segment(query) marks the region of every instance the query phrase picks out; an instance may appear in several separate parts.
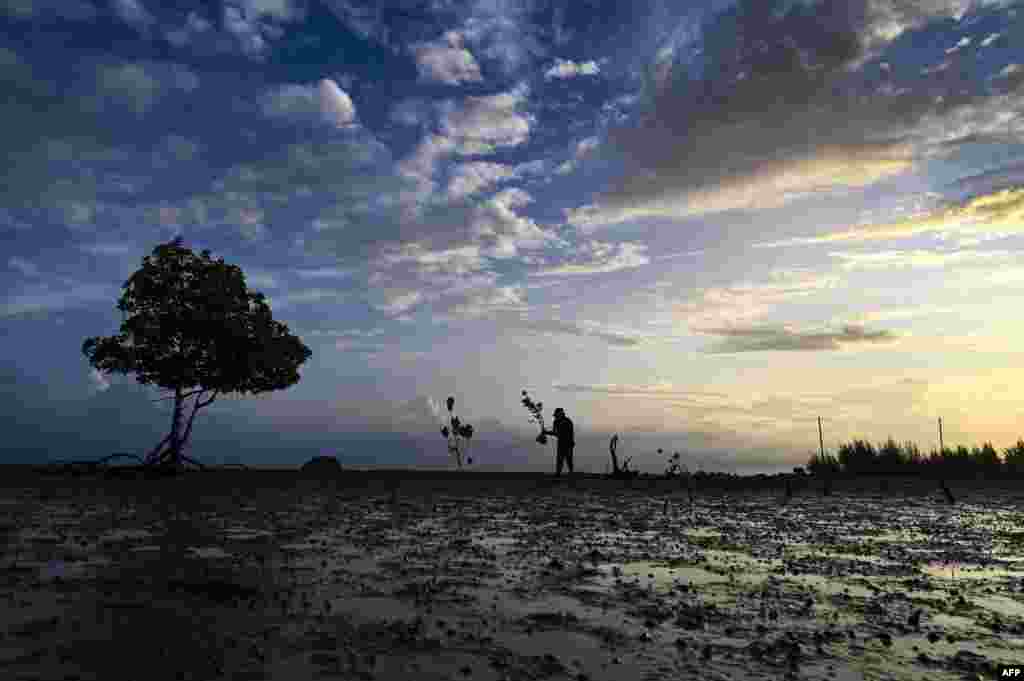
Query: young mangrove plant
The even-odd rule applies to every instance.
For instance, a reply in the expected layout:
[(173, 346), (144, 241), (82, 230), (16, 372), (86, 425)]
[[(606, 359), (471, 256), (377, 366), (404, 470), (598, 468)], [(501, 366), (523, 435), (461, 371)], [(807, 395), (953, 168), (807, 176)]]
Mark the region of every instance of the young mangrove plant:
[(540, 432), (535, 441), (540, 444), (547, 444), (546, 428), (542, 411), (543, 406), (543, 402), (534, 402), (529, 396), (526, 390), (521, 390), (521, 402), (526, 409), (530, 412), (530, 420), (535, 421), (540, 427)]

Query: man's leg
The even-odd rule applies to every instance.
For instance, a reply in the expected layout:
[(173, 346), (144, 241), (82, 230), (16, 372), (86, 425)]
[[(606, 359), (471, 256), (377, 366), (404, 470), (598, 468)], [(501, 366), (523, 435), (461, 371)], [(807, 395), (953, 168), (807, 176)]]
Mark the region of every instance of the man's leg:
[(556, 471), (555, 475), (560, 476), (562, 471), (564, 458), (564, 454), (562, 450), (558, 449), (556, 453)]
[(574, 471), (573, 466), (573, 460), (574, 448), (569, 448), (566, 453), (566, 462), (569, 474), (572, 475)]

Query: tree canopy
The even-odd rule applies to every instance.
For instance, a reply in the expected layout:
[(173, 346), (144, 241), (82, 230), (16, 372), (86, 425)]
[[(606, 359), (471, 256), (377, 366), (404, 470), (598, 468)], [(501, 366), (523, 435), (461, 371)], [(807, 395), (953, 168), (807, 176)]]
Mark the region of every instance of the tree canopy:
[[(180, 450), (189, 437), (196, 412), (224, 393), (254, 394), (291, 387), (300, 380), (298, 369), (312, 354), (299, 338), (289, 333), (288, 326), (275, 320), (262, 293), (248, 291), (241, 267), (225, 263), (223, 258), (213, 260), (208, 249), (197, 255), (183, 245), (181, 237), (156, 247), (150, 256), (143, 257), (142, 267), (128, 278), (117, 307), (126, 315), (117, 336), (86, 338), (81, 350), (93, 367), (105, 373), (135, 373), (137, 382), (174, 391), (175, 409), (171, 432), (149, 458), (180, 463)], [(184, 436), (180, 432), (182, 402), (193, 395), (196, 399)], [(166, 442), (169, 448), (162, 458), (157, 453)], [(203, 401), (206, 392), (213, 394)]]

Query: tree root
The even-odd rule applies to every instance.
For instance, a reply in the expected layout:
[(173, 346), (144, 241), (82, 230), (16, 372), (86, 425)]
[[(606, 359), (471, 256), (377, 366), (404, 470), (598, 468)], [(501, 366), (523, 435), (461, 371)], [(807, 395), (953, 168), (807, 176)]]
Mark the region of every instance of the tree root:
[[(170, 449), (156, 455), (152, 452), (145, 458), (135, 454), (120, 452), (96, 459), (86, 460), (56, 460), (33, 468), (36, 472), (46, 475), (70, 475), (74, 477), (85, 475), (102, 475), (106, 477), (161, 477), (188, 472), (206, 472), (222, 469), (235, 469), (250, 470), (249, 466), (239, 463), (217, 466), (205, 464), (182, 454), (175, 456)], [(139, 465), (109, 465), (112, 460), (125, 458), (137, 461)]]

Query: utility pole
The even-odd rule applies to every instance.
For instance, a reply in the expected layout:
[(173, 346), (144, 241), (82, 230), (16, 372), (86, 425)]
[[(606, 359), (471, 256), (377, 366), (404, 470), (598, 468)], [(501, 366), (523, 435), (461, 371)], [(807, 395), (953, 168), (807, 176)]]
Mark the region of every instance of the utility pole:
[(832, 473), (831, 466), (831, 462), (826, 462), (824, 453), (823, 440), (823, 435), (821, 417), (818, 417), (819, 435), (819, 439), (821, 463), (825, 472), (825, 478), (822, 492), (823, 496), (830, 496), (831, 490), (831, 479)]
[(940, 455), (942, 455), (944, 451), (943, 437), (942, 428), (942, 419), (940, 416), (938, 419), (939, 436), (940, 442)]

